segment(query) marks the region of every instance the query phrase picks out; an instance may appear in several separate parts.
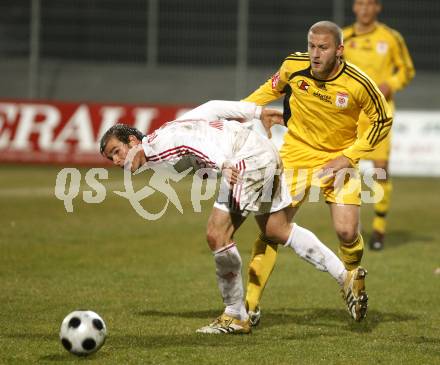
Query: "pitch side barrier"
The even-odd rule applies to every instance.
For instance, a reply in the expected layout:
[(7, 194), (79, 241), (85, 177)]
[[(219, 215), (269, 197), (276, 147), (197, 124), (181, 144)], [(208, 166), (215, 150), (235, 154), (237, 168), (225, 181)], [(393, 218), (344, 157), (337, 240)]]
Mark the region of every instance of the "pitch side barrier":
[(99, 140), (103, 133), (114, 124), (118, 122), (133, 125), (145, 134), (149, 134), (163, 124), (174, 119), (191, 108), (191, 106), (175, 105), (143, 104), (85, 103), (70, 102), (9, 100), (0, 100), (0, 162), (58, 164), (103, 166), (107, 164), (99, 153)]
[[(166, 122), (175, 119), (193, 106), (189, 105), (137, 104), (129, 104), (19, 100), (0, 100), (0, 162), (104, 166), (108, 164), (99, 154), (98, 143), (101, 136), (113, 123), (120, 122), (133, 125), (144, 133), (149, 134)], [(400, 110), (396, 114), (392, 132), (393, 138), (390, 168), (393, 175), (418, 176), (440, 176), (440, 111)], [(276, 125), (272, 130), (274, 144), (281, 145), (285, 128)], [(366, 161), (360, 165), (362, 170), (370, 167)], [(262, 127), (255, 123), (255, 128), (263, 133)]]

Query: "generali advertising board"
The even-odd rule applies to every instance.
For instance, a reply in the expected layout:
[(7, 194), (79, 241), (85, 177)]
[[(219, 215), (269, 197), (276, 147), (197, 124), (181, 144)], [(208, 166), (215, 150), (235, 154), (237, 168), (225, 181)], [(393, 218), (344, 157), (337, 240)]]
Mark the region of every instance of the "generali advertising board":
[[(99, 139), (110, 126), (118, 122), (133, 125), (145, 134), (149, 134), (164, 123), (175, 119), (191, 107), (187, 105), (147, 105), (82, 103), (6, 100), (1, 100), (0, 105), (0, 162), (11, 162), (54, 163), (66, 165), (102, 165), (107, 163), (99, 154)], [(394, 175), (440, 176), (440, 111), (420, 111), (397, 111), (393, 127), (393, 138), (390, 168)], [(273, 130), (273, 139), (276, 145), (281, 145), (285, 128), (280, 127)]]
[(99, 140), (103, 133), (112, 125), (118, 122), (129, 124), (134, 126), (144, 133), (148, 134), (166, 122), (174, 119), (179, 115), (188, 110), (188, 107), (180, 106), (146, 105), (125, 105), (86, 103), (7, 101), (0, 101), (0, 162), (23, 162), (102, 165), (105, 161), (99, 154)]

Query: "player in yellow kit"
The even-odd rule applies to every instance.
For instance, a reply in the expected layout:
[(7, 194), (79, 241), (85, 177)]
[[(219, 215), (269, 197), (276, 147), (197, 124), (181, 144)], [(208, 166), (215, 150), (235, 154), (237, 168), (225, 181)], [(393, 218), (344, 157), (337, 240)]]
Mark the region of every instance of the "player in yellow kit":
[[(396, 31), (377, 21), (378, 16), (382, 9), (380, 0), (355, 0), (353, 4), (353, 11), (356, 17), (355, 23), (343, 29), (345, 51), (344, 56), (346, 60), (358, 66), (375, 81), (386, 98), (392, 110), (394, 110), (393, 94), (404, 87), (413, 79), (415, 72), (411, 58), (402, 36)], [(392, 186), (388, 170), (388, 164), (390, 153), (391, 134), (389, 134), (374, 152), (367, 154), (364, 158), (373, 161), (375, 168), (382, 168), (386, 173), (384, 179), (377, 179), (373, 191), (383, 191), (383, 197), (375, 203), (375, 217), (373, 221), (373, 231), (369, 243), (370, 249), (379, 250), (383, 248), (386, 225), (386, 216), (389, 208)], [(365, 114), (361, 113), (358, 130), (361, 135), (365, 132), (369, 125), (369, 119)]]
[[(295, 215), (302, 203), (312, 196), (314, 186), (319, 186), (322, 190), (329, 207), (334, 227), (340, 242), (339, 254), (346, 268), (356, 275), (364, 289), (365, 270), (360, 270), (360, 264), (363, 252), (363, 240), (359, 230), (360, 196), (360, 180), (357, 170), (358, 161), (368, 153), (373, 151), (388, 134), (392, 123), (392, 115), (383, 95), (372, 80), (356, 66), (344, 61), (343, 56), (342, 30), (335, 23), (324, 21), (313, 24), (308, 33), (308, 53), (293, 53), (285, 59), (280, 68), (267, 82), (244, 100), (263, 105), (284, 97), (284, 121), (288, 128), (280, 151), (286, 175), (290, 175), (291, 193), (293, 200), (291, 218)], [(275, 264), (277, 250), (277, 246), (266, 238), (260, 236), (255, 243), (249, 269), (246, 303), (253, 325), (259, 322), (259, 304), (263, 290)], [(362, 110), (370, 120), (369, 128), (361, 137), (357, 137), (357, 121)], [(355, 319), (360, 321), (366, 314), (367, 296), (360, 305), (363, 309)], [(348, 168), (351, 168), (351, 174), (346, 174)], [(349, 308), (349, 298), (345, 298)]]

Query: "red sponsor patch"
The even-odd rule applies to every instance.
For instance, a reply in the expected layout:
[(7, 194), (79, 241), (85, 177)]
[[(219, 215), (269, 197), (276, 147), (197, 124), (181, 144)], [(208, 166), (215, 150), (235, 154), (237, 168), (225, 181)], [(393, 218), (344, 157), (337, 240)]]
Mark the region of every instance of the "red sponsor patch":
[(272, 76), (272, 89), (276, 89), (277, 86), (280, 78), (280, 73), (278, 72), (276, 73)]

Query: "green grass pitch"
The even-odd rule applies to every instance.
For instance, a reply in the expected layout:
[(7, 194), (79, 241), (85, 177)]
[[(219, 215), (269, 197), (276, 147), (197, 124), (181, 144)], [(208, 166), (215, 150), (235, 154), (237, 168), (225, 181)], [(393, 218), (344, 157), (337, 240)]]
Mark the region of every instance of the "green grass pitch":
[[(170, 205), (165, 216), (156, 221), (145, 221), (137, 215), (127, 200), (114, 194), (111, 190), (122, 190), (122, 173), (110, 168), (106, 200), (100, 204), (85, 204), (81, 198), (82, 191), (90, 189), (84, 184), (84, 169), (80, 195), (73, 201), (74, 213), (66, 213), (62, 202), (54, 197), (55, 178), (61, 167), (3, 166), (0, 171), (0, 364), (70, 364), (83, 362), (101, 364), (407, 364), (440, 364), (440, 276), (433, 273), (440, 263), (440, 180), (423, 178), (395, 178), (386, 249), (378, 253), (366, 250), (363, 263), (368, 270), (367, 287), (370, 299), (366, 321), (357, 324), (349, 318), (335, 282), (328, 274), (320, 272), (295, 256), (291, 250), (281, 248), (277, 265), (262, 301), (263, 318), (260, 325), (248, 336), (214, 336), (194, 334), (197, 328), (207, 324), (222, 311), (222, 303), (216, 286), (213, 258), (205, 242), (205, 227), (212, 201), (203, 203), (203, 213), (194, 213), (190, 201), (190, 179), (180, 185), (174, 184), (183, 205), (184, 215)], [(86, 358), (78, 358), (63, 350), (58, 338), (59, 327), (64, 316), (78, 308), (94, 310), (105, 319), (108, 330), (107, 342), (99, 352)], [(313, 231), (335, 251), (337, 246), (328, 211), (324, 202), (304, 205), (297, 218), (298, 222)], [(235, 237), (245, 266), (248, 262), (252, 244), (257, 233), (255, 223), (251, 217)], [(166, 200), (159, 193), (145, 200), (151, 210), (161, 208)], [(363, 207), (363, 225), (368, 234), (372, 213), (371, 205)]]

